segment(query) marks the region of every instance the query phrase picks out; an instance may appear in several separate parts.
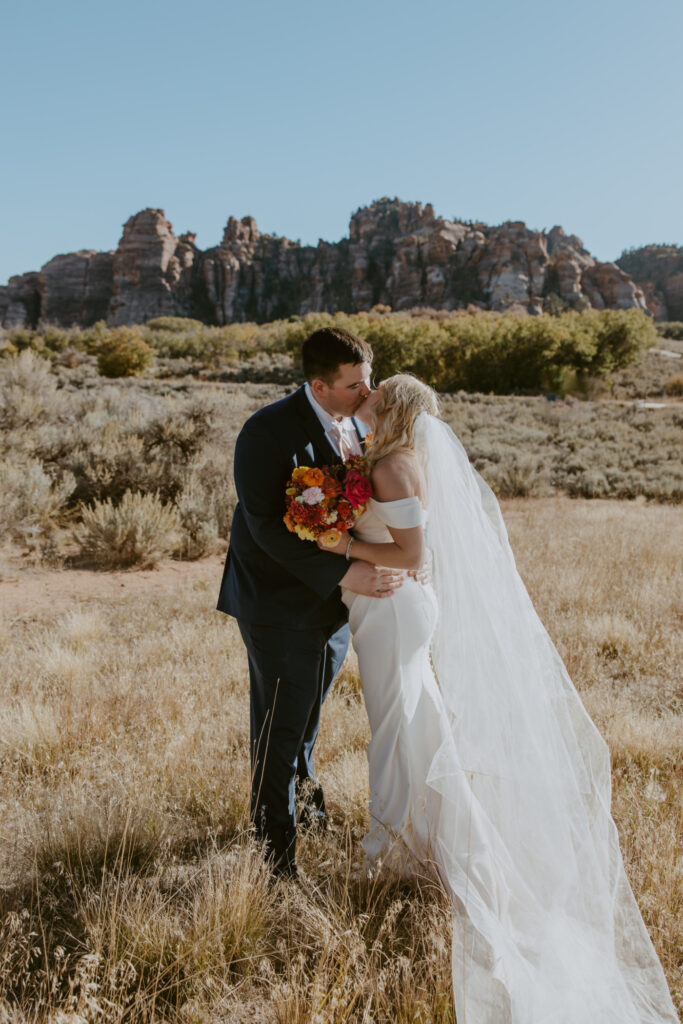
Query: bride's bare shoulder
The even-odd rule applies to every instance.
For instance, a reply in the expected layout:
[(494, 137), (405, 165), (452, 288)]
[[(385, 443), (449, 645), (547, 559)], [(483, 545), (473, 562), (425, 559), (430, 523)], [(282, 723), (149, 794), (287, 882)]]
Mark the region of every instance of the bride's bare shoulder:
[(413, 455), (406, 453), (392, 453), (379, 460), (374, 466), (371, 473), (371, 479), (375, 497), (381, 501), (388, 501), (416, 495), (417, 461)]

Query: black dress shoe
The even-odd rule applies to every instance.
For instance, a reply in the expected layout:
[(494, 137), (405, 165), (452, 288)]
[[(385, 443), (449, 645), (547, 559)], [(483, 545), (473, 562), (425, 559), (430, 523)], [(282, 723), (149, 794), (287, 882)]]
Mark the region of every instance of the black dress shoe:
[(265, 856), (274, 877), (296, 877), (297, 870), (295, 861), (296, 841), (297, 830), (296, 826), (280, 827), (270, 826), (261, 836), (265, 841)]
[(281, 863), (274, 862), (271, 867), (271, 877), (274, 882), (284, 879), (297, 881), (302, 878), (295, 862), (291, 862)]

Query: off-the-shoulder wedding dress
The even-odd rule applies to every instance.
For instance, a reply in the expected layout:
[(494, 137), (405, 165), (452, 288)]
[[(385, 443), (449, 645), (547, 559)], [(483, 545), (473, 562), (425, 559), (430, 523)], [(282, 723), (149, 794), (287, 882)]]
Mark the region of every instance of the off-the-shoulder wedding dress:
[(371, 827), (362, 844), (369, 858), (409, 869), (416, 859), (436, 869), (453, 901), (452, 983), (458, 1024), (677, 1024), (677, 1016), (660, 963), (626, 877), (615, 824), (610, 814), (611, 784), (609, 750), (583, 705), (559, 655), (537, 615), (515, 564), (497, 499), (470, 463), (460, 442), (443, 422), (423, 412), (417, 420), (416, 449), (427, 474), (426, 509), (417, 496), (382, 503), (371, 499), (353, 534), (371, 542), (392, 541), (388, 529), (423, 525), (434, 560), (433, 583), (424, 586), (408, 577), (390, 598), (376, 599), (343, 590), (372, 734), (369, 753)]

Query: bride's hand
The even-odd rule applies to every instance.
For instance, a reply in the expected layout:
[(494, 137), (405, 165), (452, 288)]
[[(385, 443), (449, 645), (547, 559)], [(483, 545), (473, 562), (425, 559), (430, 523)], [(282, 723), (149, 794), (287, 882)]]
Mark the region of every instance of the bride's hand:
[(316, 542), (319, 548), (322, 550), (334, 553), (341, 555), (345, 555), (351, 539), (349, 532), (342, 532), (339, 541), (336, 543), (331, 545), (324, 542), (322, 537), (317, 538)]
[(408, 570), (407, 575), (423, 585), (430, 583), (432, 579), (432, 566), (433, 556), (430, 549), (426, 547), (426, 555), (425, 560), (420, 568), (415, 570)]

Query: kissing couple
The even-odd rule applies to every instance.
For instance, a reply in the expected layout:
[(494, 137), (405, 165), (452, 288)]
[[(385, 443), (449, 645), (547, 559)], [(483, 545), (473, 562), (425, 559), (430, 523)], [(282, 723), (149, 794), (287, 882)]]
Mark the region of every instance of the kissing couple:
[[(315, 774), (313, 752), (323, 704), (353, 639), (370, 726), (370, 829), (362, 844), (368, 860), (408, 874), (415, 859), (435, 870), (453, 903), (452, 968), (456, 1018), (463, 1024), (672, 1024), (678, 1020), (664, 974), (624, 870), (611, 802), (610, 757), (535, 609), (518, 572), (497, 500), (443, 419), (435, 392), (412, 375), (398, 373), (371, 389), (372, 349), (363, 339), (342, 328), (321, 328), (303, 341), (304, 386), (250, 416), (236, 441), (234, 475), (238, 498), (217, 608), (236, 618), (248, 655), (250, 682), (251, 816), (275, 874), (296, 877), (296, 827), (326, 827), (324, 792)], [(300, 539), (284, 525), (285, 491), (294, 468), (337, 465), (360, 453), (368, 457), (373, 496), (355, 525), (333, 548)], [(304, 800), (298, 823), (295, 800)]]

